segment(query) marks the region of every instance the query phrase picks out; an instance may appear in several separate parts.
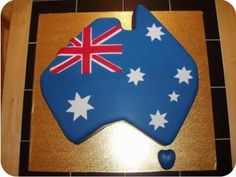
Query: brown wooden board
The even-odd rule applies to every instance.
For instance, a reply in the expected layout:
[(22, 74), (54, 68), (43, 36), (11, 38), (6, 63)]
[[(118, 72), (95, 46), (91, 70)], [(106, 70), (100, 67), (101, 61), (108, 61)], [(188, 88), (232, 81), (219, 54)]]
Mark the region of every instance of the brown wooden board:
[(67, 44), (70, 39), (80, 33), (82, 28), (86, 26), (98, 17), (115, 17), (120, 19), (124, 29), (130, 29), (132, 12), (108, 12), (106, 13), (78, 13), (56, 14), (48, 14), (40, 15), (38, 29), (36, 55), (33, 94), (33, 103), (30, 142), (29, 169), (31, 171), (89, 172), (133, 172), (156, 171), (162, 171), (157, 158), (157, 152), (161, 149), (173, 149), (176, 153), (176, 161), (175, 166), (170, 170), (175, 171), (208, 170), (214, 170), (216, 166), (215, 144), (214, 133), (209, 76), (202, 12), (152, 12), (180, 42), (195, 60), (199, 70), (199, 89), (197, 97), (189, 114), (175, 141), (170, 145), (165, 147), (158, 144), (142, 133), (130, 125), (124, 122), (118, 122), (108, 126), (81, 144), (76, 145), (67, 140), (47, 106), (41, 94), (40, 87), (40, 76), (42, 72), (55, 57), (58, 50)]
[(231, 142), (232, 164), (235, 165), (236, 163), (236, 98), (236, 91), (235, 93), (236, 87), (236, 52), (235, 47), (236, 49), (236, 44), (234, 40), (236, 39), (236, 15), (235, 10), (228, 2), (224, 1), (216, 1), (217, 13), (219, 25), (221, 42), (222, 51), (224, 68), (225, 81), (226, 85), (227, 97), (228, 110), (229, 118), (229, 122), (230, 132)]
[(27, 43), (29, 35), (30, 20), (32, 5), (32, 0), (25, 0), (19, 1), (12, 1), (12, 9), (11, 20), (9, 24), (9, 31), (7, 40), (7, 44), (5, 54), (4, 70), (3, 87), (2, 93), (1, 132), (1, 162), (3, 167), (9, 174), (14, 175), (18, 175), (19, 160), (20, 150), (20, 138), (22, 117), (22, 113), (24, 90), (25, 71), (26, 67), (27, 51), (28, 44)]

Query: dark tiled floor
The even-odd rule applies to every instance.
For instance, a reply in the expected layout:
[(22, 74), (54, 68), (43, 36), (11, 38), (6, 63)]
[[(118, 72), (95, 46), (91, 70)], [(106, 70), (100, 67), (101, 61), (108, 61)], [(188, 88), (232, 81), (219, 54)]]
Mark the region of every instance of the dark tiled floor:
[(62, 13), (71, 12), (75, 12), (75, 10), (76, 0), (60, 0), (56, 1), (47, 1), (43, 2), (43, 1), (33, 3), (31, 21), (30, 33), (30, 37), (29, 41), (31, 42), (35, 42), (36, 40), (37, 30), (39, 14), (44, 13)]
[(220, 43), (219, 41), (207, 41), (207, 49), (208, 55), (209, 67), (210, 75), (211, 85), (214, 86), (224, 86), (225, 84), (224, 80), (224, 76), (222, 60), (221, 50)]
[(105, 11), (121, 11), (122, 9), (122, 0), (90, 0), (78, 0), (78, 12), (88, 12)]
[(35, 51), (36, 45), (35, 44), (29, 44), (28, 47), (27, 63), (26, 72), (25, 88), (26, 89), (31, 89), (33, 88), (33, 84), (34, 68), (35, 55)]
[(227, 105), (225, 89), (223, 88), (219, 88), (217, 89), (211, 89), (212, 95), (213, 112), (215, 132), (215, 137), (218, 138), (228, 138), (230, 137), (229, 132), (229, 125), (228, 120)]
[(219, 38), (218, 26), (217, 22), (217, 18), (215, 8), (215, 4), (214, 0), (171, 0), (171, 6), (172, 10), (198, 10), (203, 11), (204, 15), (204, 21), (206, 36), (206, 38), (210, 39), (214, 39)]
[(169, 9), (169, 4), (168, 0), (153, 0), (149, 1), (145, 0), (125, 0), (124, 6), (124, 10), (129, 11), (133, 11), (135, 7), (137, 4), (141, 4), (148, 8), (150, 10), (163, 10), (168, 11)]

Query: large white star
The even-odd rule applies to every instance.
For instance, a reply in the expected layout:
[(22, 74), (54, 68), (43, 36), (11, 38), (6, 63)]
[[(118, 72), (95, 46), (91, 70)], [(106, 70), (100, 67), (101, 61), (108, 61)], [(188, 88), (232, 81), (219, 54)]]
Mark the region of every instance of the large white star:
[(175, 93), (175, 91), (173, 91), (172, 94), (168, 94), (168, 95), (170, 98), (170, 102), (174, 101), (177, 102), (178, 102), (178, 98), (180, 95)]
[(143, 77), (145, 74), (146, 73), (142, 73), (140, 70), (140, 68), (135, 69), (137, 70), (130, 69), (130, 73), (126, 75), (128, 76), (126, 77), (129, 77), (129, 82), (128, 80), (129, 83), (132, 82), (135, 84), (136, 87), (139, 81), (144, 81)]
[(159, 110), (158, 109), (155, 115), (150, 114), (152, 120), (151, 121), (149, 124), (150, 125), (154, 125), (154, 130), (158, 129), (160, 127), (165, 128), (165, 125), (164, 124), (169, 122), (165, 119), (165, 118), (167, 114), (167, 113), (160, 114)]
[(177, 73), (178, 72), (174, 77), (174, 78), (178, 78), (179, 79), (179, 83), (185, 82), (185, 83), (189, 84), (189, 79), (193, 79), (194, 78), (190, 75), (191, 71), (192, 70), (186, 70), (186, 68), (184, 67), (181, 69), (177, 69)]
[(157, 40), (161, 41), (161, 35), (165, 35), (166, 34), (161, 31), (162, 27), (161, 26), (159, 27), (155, 27), (157, 26), (153, 23), (154, 24), (150, 27), (147, 27), (148, 31), (149, 32), (145, 35), (151, 37), (151, 41), (156, 40), (154, 39), (159, 39)]
[(74, 121), (80, 117), (81, 116), (85, 119), (87, 120), (87, 111), (95, 108), (89, 104), (88, 103), (89, 100), (91, 95), (87, 96), (83, 98), (81, 98), (79, 94), (76, 91), (75, 98), (74, 100), (68, 100), (68, 101), (71, 105), (71, 107), (65, 112), (69, 112), (74, 114), (73, 117), (73, 121)]

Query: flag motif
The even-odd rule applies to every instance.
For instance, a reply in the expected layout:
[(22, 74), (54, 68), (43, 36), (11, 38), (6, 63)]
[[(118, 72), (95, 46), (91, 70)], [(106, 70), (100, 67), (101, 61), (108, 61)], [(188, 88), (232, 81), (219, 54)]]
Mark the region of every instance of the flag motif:
[(67, 69), (78, 62), (81, 61), (82, 65), (81, 66), (81, 72), (82, 74), (91, 73), (92, 71), (92, 61), (95, 62), (108, 70), (112, 72), (117, 72), (122, 71), (120, 67), (110, 62), (104, 58), (99, 55), (102, 54), (122, 54), (122, 45), (118, 44), (101, 45), (102, 42), (104, 42), (121, 31), (121, 27), (119, 26), (114, 26), (96, 38), (92, 40), (91, 38), (92, 34), (92, 27), (88, 27), (83, 29), (82, 36), (82, 41), (81, 41), (76, 37), (71, 39), (70, 42), (73, 46), (68, 46), (63, 48), (58, 51), (57, 55), (60, 56), (66, 56), (70, 57), (66, 60), (50, 68), (51, 73), (57, 74)]
[(195, 98), (198, 88), (198, 73), (196, 64), (192, 58), (172, 35), (145, 7), (138, 5), (133, 16), (135, 25), (134, 29), (130, 31), (122, 29), (119, 20), (114, 18), (102, 19), (98, 19), (82, 30), (81, 34), (71, 39), (68, 46), (64, 47), (59, 50), (55, 59), (45, 70), (41, 77), (41, 87), (42, 93), (50, 109), (67, 138), (75, 143), (80, 143), (107, 124), (122, 120), (126, 121), (160, 144), (167, 145), (173, 142), (186, 118)]

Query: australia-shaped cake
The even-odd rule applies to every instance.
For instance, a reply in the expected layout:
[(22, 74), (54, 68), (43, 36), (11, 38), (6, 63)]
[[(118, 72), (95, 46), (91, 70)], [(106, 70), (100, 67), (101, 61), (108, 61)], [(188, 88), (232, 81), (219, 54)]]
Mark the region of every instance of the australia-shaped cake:
[(76, 144), (80, 143), (108, 124), (123, 120), (135, 127), (154, 140), (162, 145), (167, 145), (173, 142), (186, 118), (194, 101), (198, 88), (198, 73), (196, 64), (192, 58), (170, 32), (142, 5), (138, 5), (133, 15), (133, 30), (123, 30), (119, 20), (115, 18), (105, 18), (97, 19), (79, 32), (80, 34), (70, 40), (67, 46), (63, 46), (58, 52), (55, 58), (43, 72), (41, 78), (41, 91), (50, 109), (66, 137), (71, 141)]

